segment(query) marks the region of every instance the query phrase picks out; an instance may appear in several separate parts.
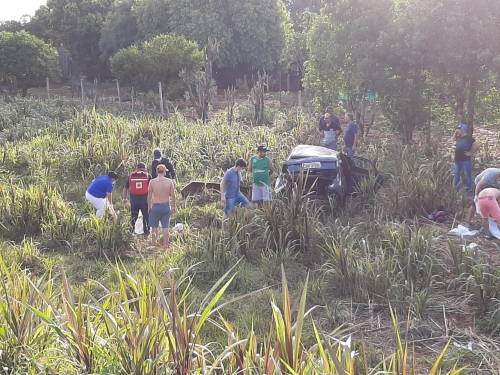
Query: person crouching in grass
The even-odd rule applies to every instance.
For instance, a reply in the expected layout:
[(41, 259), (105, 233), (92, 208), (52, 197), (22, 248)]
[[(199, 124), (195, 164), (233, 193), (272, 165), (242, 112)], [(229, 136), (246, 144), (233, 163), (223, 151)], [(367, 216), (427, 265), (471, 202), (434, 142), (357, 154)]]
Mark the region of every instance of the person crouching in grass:
[(500, 225), (500, 189), (492, 188), (486, 188), (481, 191), (478, 195), (478, 203), (479, 209), (483, 222), (483, 228), (487, 236), (490, 236), (490, 239), (492, 239), (491, 233), (489, 231), (489, 219), (492, 219), (496, 222), (497, 226)]
[(264, 202), (269, 202), (272, 200), (271, 187), (271, 176), (274, 171), (272, 160), (267, 155), (268, 149), (264, 144), (257, 147), (257, 154), (250, 159), (248, 171), (252, 174), (252, 203), (261, 204)]
[(93, 180), (87, 189), (85, 196), (87, 201), (96, 209), (96, 218), (102, 218), (108, 209), (116, 223), (117, 219), (117, 215), (113, 206), (112, 193), (114, 185), (118, 179), (118, 175), (111, 170), (107, 175), (103, 175), (98, 177)]
[(176, 210), (176, 203), (175, 186), (173, 181), (165, 176), (167, 171), (165, 165), (160, 164), (156, 167), (157, 177), (151, 180), (149, 184), (148, 192), (149, 223), (152, 230), (152, 241), (154, 245), (159, 245), (159, 226), (161, 222), (162, 232), (163, 230), (163, 245), (166, 250), (169, 246), (170, 242), (169, 233), (170, 220), (171, 216), (175, 214)]

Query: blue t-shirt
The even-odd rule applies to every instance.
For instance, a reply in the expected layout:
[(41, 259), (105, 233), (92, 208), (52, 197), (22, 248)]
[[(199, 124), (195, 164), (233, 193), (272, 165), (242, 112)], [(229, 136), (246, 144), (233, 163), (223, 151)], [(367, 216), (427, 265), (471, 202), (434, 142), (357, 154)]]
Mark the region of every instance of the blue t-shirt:
[(240, 173), (233, 168), (228, 169), (224, 175), (223, 179), (226, 199), (236, 198), (240, 190)]
[(358, 127), (357, 123), (353, 122), (351, 122), (346, 128), (344, 134), (344, 139), (346, 147), (353, 147), (354, 144), (355, 136), (358, 132)]
[(111, 193), (113, 189), (112, 179), (109, 176), (105, 175), (104, 176), (100, 176), (93, 180), (86, 191), (91, 195), (97, 198), (106, 198), (107, 193)]

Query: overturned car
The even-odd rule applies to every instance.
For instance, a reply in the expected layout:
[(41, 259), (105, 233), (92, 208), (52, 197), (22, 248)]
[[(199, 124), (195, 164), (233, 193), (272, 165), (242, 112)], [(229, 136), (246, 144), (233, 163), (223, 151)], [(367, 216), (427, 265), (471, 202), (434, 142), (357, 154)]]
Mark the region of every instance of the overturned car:
[(377, 190), (382, 184), (383, 180), (382, 176), (378, 171), (374, 162), (358, 156), (348, 156), (344, 154), (321, 146), (299, 145), (294, 148), (287, 160), (283, 163), (281, 173), (276, 181), (275, 190), (278, 193), (291, 189), (294, 184), (301, 187), (304, 193), (319, 199), (333, 199), (341, 205), (349, 195), (359, 192), (362, 187), (370, 184)]

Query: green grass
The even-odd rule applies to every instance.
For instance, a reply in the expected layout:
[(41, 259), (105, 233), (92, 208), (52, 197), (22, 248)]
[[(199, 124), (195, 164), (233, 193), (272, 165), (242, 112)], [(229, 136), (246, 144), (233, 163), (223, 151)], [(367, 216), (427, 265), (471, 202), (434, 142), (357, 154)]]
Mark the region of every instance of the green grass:
[[(379, 168), (391, 178), (375, 196), (370, 184), (342, 210), (329, 205), (320, 208), (301, 195), (299, 185), (289, 197), (278, 197), (272, 204), (253, 211), (241, 211), (224, 223), (217, 196), (203, 195), (180, 202), (173, 223), (186, 223), (185, 232), (174, 235), (170, 253), (154, 251), (140, 238), (132, 238), (128, 231), (129, 214), (118, 199), (124, 180), (119, 181), (114, 202), (121, 216), (118, 223), (96, 220), (83, 197), (87, 184), (97, 175), (114, 168), (124, 176), (138, 160), (149, 162), (153, 148), (159, 146), (176, 162), (180, 188), (191, 179), (217, 180), (238, 156), (249, 157), (258, 143), (267, 143), (278, 166), (296, 144), (318, 142), (315, 119), (298, 110), (273, 109), (275, 116), (262, 127), (250, 127), (239, 113), (236, 127), (228, 128), (224, 114), (214, 116), (209, 124), (194, 123), (178, 113), (167, 119), (142, 116), (135, 118), (94, 111), (51, 110), (51, 104), (22, 102), (0, 103), (0, 135), (9, 140), (0, 152), (0, 255), (2, 270), (0, 349), (0, 363), (11, 373), (100, 373), (104, 374), (221, 373), (373, 374), (383, 370), (393, 373), (433, 373), (432, 365), (442, 368), (442, 373), (452, 373), (457, 360), (454, 345), (448, 346), (444, 360), (439, 354), (449, 340), (461, 342), (464, 328), (442, 341), (443, 306), (454, 315), (478, 318), (482, 334), (469, 339), (498, 343), (499, 274), (482, 256), (465, 253), (457, 243), (441, 241), (442, 230), (423, 225), (418, 219), (441, 203), (460, 217), (463, 209), (461, 198), (453, 193), (443, 196), (443, 186), (450, 186), (449, 166), (440, 154), (423, 156), (416, 147), (404, 148), (381, 136), (365, 142), (362, 153), (378, 160)], [(468, 353), (468, 360), (460, 359), (460, 367), (495, 369), (497, 355), (488, 345), (479, 351)], [(11, 129), (25, 118), (19, 114), (23, 105), (34, 118), (40, 113), (37, 130), (15, 135)], [(433, 354), (419, 345), (412, 325), (430, 327), (437, 352)], [(14, 316), (25, 316), (23, 331), (15, 327)], [(338, 343), (350, 335), (354, 336), (351, 348)]]

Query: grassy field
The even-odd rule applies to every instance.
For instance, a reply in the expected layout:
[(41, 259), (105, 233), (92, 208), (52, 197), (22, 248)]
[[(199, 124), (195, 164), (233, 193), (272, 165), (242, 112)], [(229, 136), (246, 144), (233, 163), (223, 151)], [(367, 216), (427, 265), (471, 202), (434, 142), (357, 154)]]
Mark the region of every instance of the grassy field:
[[(383, 120), (361, 147), (361, 155), (377, 160), (379, 169), (389, 176), (387, 184), (375, 194), (370, 183), (341, 210), (329, 204), (321, 206), (305, 198), (296, 188), (289, 197), (278, 197), (269, 207), (239, 212), (224, 223), (218, 198), (208, 193), (181, 201), (172, 223), (184, 223), (185, 231), (174, 235), (172, 249), (167, 253), (151, 247), (142, 237), (132, 237), (128, 230), (129, 214), (119, 198), (125, 177), (138, 160), (150, 162), (153, 148), (160, 147), (172, 158), (178, 171), (179, 189), (192, 179), (217, 181), (238, 156), (248, 158), (259, 143), (267, 143), (278, 165), (296, 144), (318, 143), (315, 118), (297, 108), (269, 107), (266, 126), (252, 126), (247, 119), (252, 110), (243, 103), (237, 107), (236, 126), (228, 127), (225, 114), (219, 111), (206, 125), (188, 119), (178, 112), (166, 119), (145, 115), (74, 108), (66, 104), (22, 99), (0, 101), (0, 308), (0, 373), (11, 374), (236, 374), (393, 374), (495, 373), (500, 367), (500, 252), (497, 244), (476, 238), (477, 247), (445, 235), (453, 223), (462, 219), (468, 202), (451, 188), (451, 160), (443, 142), (402, 146)], [(97, 175), (113, 168), (123, 176), (117, 185), (114, 207), (119, 210), (119, 222), (98, 221), (83, 198), (88, 183)], [(476, 160), (476, 169), (498, 163), (500, 141), (498, 130)], [(443, 204), (453, 215), (453, 222), (438, 226), (421, 217)], [(443, 130), (436, 130), (434, 140), (448, 137)]]

